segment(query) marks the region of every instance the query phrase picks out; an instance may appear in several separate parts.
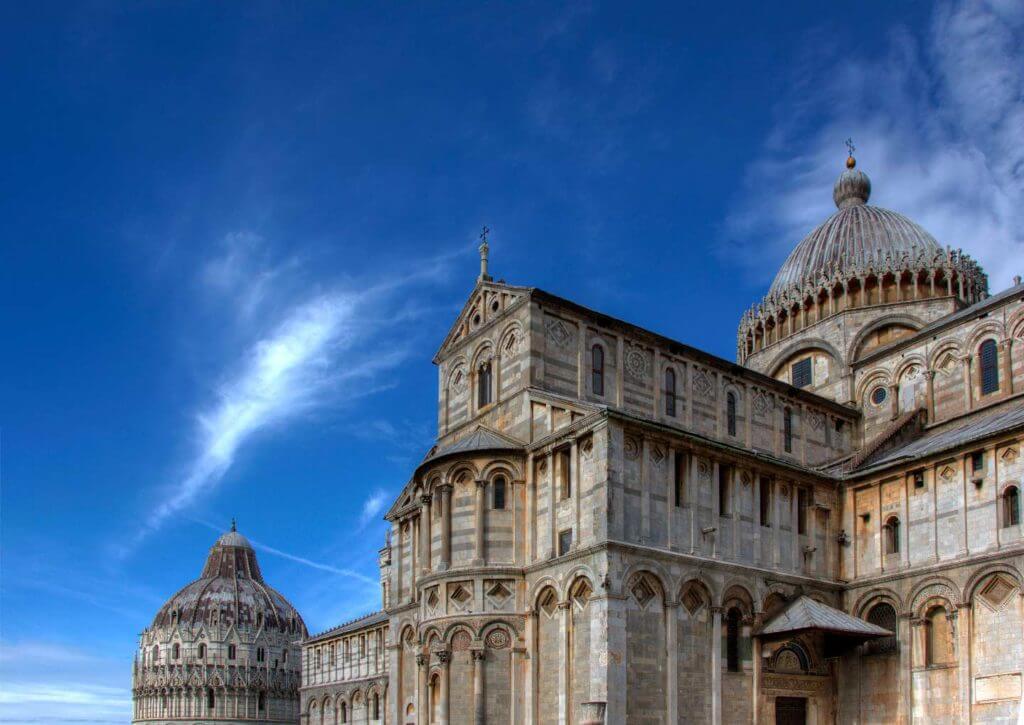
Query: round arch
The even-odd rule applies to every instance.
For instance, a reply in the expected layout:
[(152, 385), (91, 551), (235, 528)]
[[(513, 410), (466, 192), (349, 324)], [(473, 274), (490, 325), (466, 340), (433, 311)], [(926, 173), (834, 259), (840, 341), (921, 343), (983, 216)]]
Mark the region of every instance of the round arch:
[(897, 325), (911, 329), (915, 333), (921, 330), (924, 326), (924, 322), (918, 317), (905, 314), (889, 314), (877, 318), (856, 333), (848, 348), (847, 360), (852, 364), (857, 361), (868, 337), (879, 330), (889, 326)]

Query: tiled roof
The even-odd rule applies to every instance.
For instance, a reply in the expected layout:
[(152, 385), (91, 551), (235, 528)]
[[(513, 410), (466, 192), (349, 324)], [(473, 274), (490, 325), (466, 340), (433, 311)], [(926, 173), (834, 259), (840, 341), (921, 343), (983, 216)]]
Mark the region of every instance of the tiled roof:
[(469, 435), (451, 444), (437, 448), (424, 462), (434, 460), (438, 458), (455, 454), (483, 451), (519, 451), (523, 450), (523, 445), (517, 441), (485, 427), (479, 426)]
[(797, 598), (762, 627), (757, 634), (761, 636), (768, 635), (780, 635), (809, 630), (820, 630), (838, 634), (871, 638), (889, 636), (894, 633), (819, 602), (805, 595)]
[(310, 637), (303, 643), (306, 644), (334, 637), (340, 635), (374, 626), (388, 621), (388, 616), (385, 611), (381, 610), (347, 622)]
[(912, 460), (950, 449), (1006, 431), (1024, 426), (1024, 400), (1017, 398), (1006, 403), (974, 414), (946, 425), (941, 425), (927, 431), (918, 438), (884, 453), (879, 457), (869, 461), (867, 466), (852, 472), (857, 475), (908, 460)]

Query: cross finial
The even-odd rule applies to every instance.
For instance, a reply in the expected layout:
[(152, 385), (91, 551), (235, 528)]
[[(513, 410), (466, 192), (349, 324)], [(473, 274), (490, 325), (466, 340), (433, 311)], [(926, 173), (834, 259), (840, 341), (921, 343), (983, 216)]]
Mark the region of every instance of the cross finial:
[(848, 152), (848, 157), (846, 163), (847, 167), (851, 169), (855, 167), (856, 163), (854, 155), (856, 148), (851, 138), (847, 138), (845, 142)]
[(236, 532), (236, 521), (234, 517), (232, 517), (231, 524), (231, 532)]
[(488, 272), (488, 254), (489, 250), (488, 237), (490, 230), (485, 224), (479, 236), (481, 243), (479, 247), (480, 257), (480, 275), (477, 281), (489, 281), (491, 278)]

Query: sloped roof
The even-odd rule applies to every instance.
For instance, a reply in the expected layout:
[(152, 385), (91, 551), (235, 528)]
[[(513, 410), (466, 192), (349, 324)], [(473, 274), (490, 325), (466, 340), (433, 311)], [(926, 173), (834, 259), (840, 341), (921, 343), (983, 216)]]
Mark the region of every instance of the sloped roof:
[(524, 444), (503, 434), (481, 425), (476, 428), (473, 432), (453, 443), (439, 447), (430, 454), (422, 463), (426, 463), (446, 456), (481, 451), (520, 451), (524, 450)]
[(946, 425), (937, 426), (914, 440), (886, 452), (882, 455), (869, 461), (868, 465), (852, 472), (858, 475), (901, 462), (916, 459), (946, 450), (956, 448), (987, 437), (1024, 426), (1024, 401), (1017, 398), (987, 410), (976, 413)]
[(815, 600), (803, 594), (793, 601), (759, 630), (758, 636), (782, 635), (809, 630), (820, 630), (835, 634), (870, 638), (890, 636), (895, 633), (845, 613)]
[(375, 626), (389, 620), (386, 611), (380, 610), (354, 619), (310, 637), (304, 643), (316, 642), (321, 640)]

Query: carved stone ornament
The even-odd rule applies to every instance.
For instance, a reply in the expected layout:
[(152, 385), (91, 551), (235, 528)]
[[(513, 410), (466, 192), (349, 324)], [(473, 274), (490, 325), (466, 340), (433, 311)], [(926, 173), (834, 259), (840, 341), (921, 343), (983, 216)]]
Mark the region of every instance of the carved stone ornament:
[(1001, 459), (1007, 463), (1011, 463), (1016, 460), (1018, 456), (1018, 452), (1016, 448), (1012, 447), (1008, 447), (1001, 455)]
[(581, 442), (580, 449), (582, 456), (586, 459), (590, 459), (592, 455), (593, 449), (593, 442), (592, 437), (587, 437)]
[(452, 376), (451, 388), (457, 395), (466, 391), (468, 383), (467, 377), (462, 369), (457, 369)]
[(763, 390), (755, 390), (753, 397), (753, 407), (754, 413), (758, 416), (763, 417), (767, 416), (770, 407), (768, 395)]
[(638, 440), (627, 435), (624, 440), (624, 453), (627, 459), (631, 460), (635, 460), (639, 457), (640, 445)]
[(952, 480), (955, 475), (955, 471), (952, 467), (947, 465), (939, 473), (940, 477), (945, 480), (948, 481)]
[(713, 399), (714, 386), (709, 372), (703, 368), (693, 367), (693, 389), (696, 396), (706, 399)]
[(510, 637), (506, 631), (502, 629), (493, 629), (486, 637), (486, 646), (492, 649), (504, 649), (510, 646)]
[(698, 474), (700, 478), (709, 481), (712, 473), (711, 466), (708, 461), (704, 459), (700, 459), (698, 463)]
[(654, 445), (651, 450), (651, 457), (653, 462), (659, 465), (664, 462), (667, 456), (667, 452), (663, 445)]
[(575, 334), (573, 330), (561, 320), (556, 318), (549, 318), (546, 322), (545, 327), (548, 339), (558, 347), (563, 348), (569, 347), (575, 338)]
[(649, 373), (649, 359), (647, 353), (642, 347), (636, 346), (631, 346), (625, 355), (625, 368), (628, 376), (635, 380), (643, 380), (647, 378)]
[(808, 412), (808, 422), (811, 429), (815, 431), (818, 431), (822, 429), (824, 422), (824, 417), (819, 411), (812, 410)]

